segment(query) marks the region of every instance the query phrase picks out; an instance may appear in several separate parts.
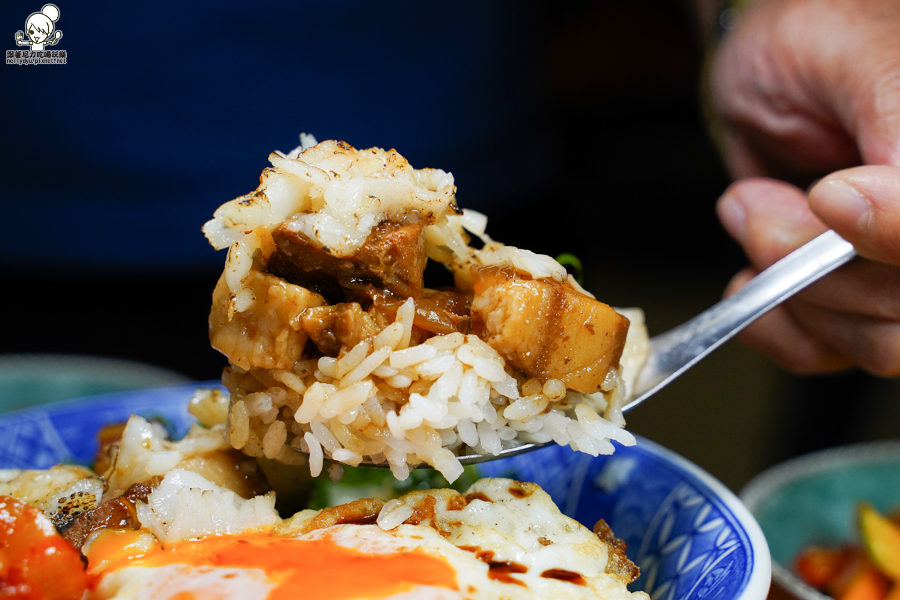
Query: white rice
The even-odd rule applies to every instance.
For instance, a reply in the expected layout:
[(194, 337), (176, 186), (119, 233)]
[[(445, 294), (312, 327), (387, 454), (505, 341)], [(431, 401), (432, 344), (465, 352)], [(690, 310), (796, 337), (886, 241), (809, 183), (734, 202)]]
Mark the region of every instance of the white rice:
[[(463, 472), (456, 455), (470, 452), (492, 454), (526, 443), (556, 442), (593, 455), (612, 452), (611, 438), (622, 444), (634, 444), (634, 437), (620, 429), (628, 379), (617, 370), (611, 371), (597, 394), (570, 392), (561, 380), (529, 380), (512, 370), (495, 350), (476, 335), (459, 333), (437, 336), (411, 347), (415, 304), (411, 298), (398, 307), (395, 319), (372, 339), (341, 349), (337, 357), (298, 360), (289, 370), (267, 370), (262, 380), (234, 365), (227, 386), (232, 392), (229, 430), (232, 444), (246, 453), (296, 465), (306, 462), (301, 453), (308, 453), (310, 471), (317, 476), (326, 468), (325, 459), (353, 465), (365, 461), (387, 464), (397, 479), (406, 479), (411, 465), (430, 464), (452, 482)], [(227, 307), (228, 319), (257, 305), (248, 277), (256, 261), (274, 244), (271, 232), (280, 226), (302, 233), (337, 257), (353, 256), (379, 221), (413, 210), (426, 217), (425, 255), (453, 270), (458, 289), (470, 292), (472, 265), (507, 265), (532, 276), (577, 285), (553, 258), (493, 242), (485, 233), (486, 218), (475, 211), (455, 209), (453, 175), (437, 169), (414, 169), (397, 152), (378, 149), (358, 150), (332, 140), (318, 144), (308, 135), (294, 151), (269, 155), (273, 168), (263, 172), (259, 189), (222, 205), (203, 229), (214, 248), (229, 248), (224, 277), (230, 296)], [(483, 248), (471, 248), (467, 232), (482, 238)]]
[(413, 515), (414, 510), (411, 506), (398, 499), (392, 499), (385, 503), (381, 509), (376, 519), (376, 524), (382, 529), (386, 531), (396, 528)]
[(364, 461), (386, 463), (398, 479), (405, 479), (410, 465), (428, 463), (453, 482), (463, 471), (456, 455), (470, 452), (496, 455), (502, 450), (528, 443), (553, 441), (593, 455), (612, 453), (611, 439), (626, 446), (634, 443), (634, 437), (615, 423), (621, 419), (616, 398), (618, 386), (609, 393), (581, 394), (567, 390), (560, 380), (518, 379), (499, 354), (475, 335), (454, 334), (432, 338), (413, 348), (401, 333), (414, 300), (406, 300), (388, 334), (374, 344), (362, 342), (338, 358), (320, 357), (314, 371), (305, 363), (293, 372), (275, 372), (274, 380), (291, 384), (234, 397), (230, 415), (231, 442), (248, 453), (300, 463), (296, 450), (309, 454), (310, 473), (317, 476), (325, 469), (325, 459), (356, 466)]

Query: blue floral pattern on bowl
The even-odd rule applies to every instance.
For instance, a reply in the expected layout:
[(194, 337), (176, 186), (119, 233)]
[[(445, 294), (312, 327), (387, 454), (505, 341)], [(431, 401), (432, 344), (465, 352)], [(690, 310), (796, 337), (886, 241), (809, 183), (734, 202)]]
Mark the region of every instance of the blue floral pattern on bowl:
[[(540, 484), (566, 513), (590, 527), (601, 516), (609, 523), (616, 535), (629, 545), (629, 557), (641, 568), (642, 575), (635, 587), (648, 592), (653, 600), (687, 600), (740, 598), (745, 591), (756, 586), (755, 577), (765, 580), (764, 587), (768, 586), (768, 550), (764, 543), (760, 544), (758, 527), (729, 491), (695, 466), (648, 440), (639, 437), (637, 446), (628, 448), (618, 447), (614, 455), (594, 458), (559, 447), (550, 447), (540, 451), (482, 465), (482, 474), (490, 476), (506, 476), (534, 481)], [(759, 569), (767, 571), (760, 577)]]
[[(642, 575), (633, 587), (648, 592), (653, 600), (763, 600), (768, 590), (771, 568), (768, 548), (756, 521), (730, 491), (695, 465), (646, 439), (639, 438), (636, 447), (618, 447), (614, 455), (595, 458), (557, 446), (478, 466), (482, 476), (501, 476), (536, 482), (544, 488), (564, 512), (590, 527), (602, 516), (618, 537), (628, 544), (628, 556), (640, 567)], [(124, 392), (71, 401), (0, 415), (0, 468), (45, 468), (60, 462), (90, 463), (97, 452), (96, 434), (103, 425), (125, 421), (132, 414), (163, 418), (177, 436), (185, 433), (193, 421), (187, 410), (188, 399), (197, 387), (216, 385), (211, 383)]]

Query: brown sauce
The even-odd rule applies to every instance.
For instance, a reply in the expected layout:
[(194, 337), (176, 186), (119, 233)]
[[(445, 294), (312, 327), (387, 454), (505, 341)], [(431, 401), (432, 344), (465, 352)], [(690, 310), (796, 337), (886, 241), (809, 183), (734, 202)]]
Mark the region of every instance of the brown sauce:
[(459, 546), (460, 549), (475, 553), (477, 558), (488, 565), (488, 577), (502, 583), (513, 584), (527, 587), (523, 581), (516, 579), (513, 575), (519, 573), (526, 573), (528, 570), (527, 566), (511, 561), (494, 561), (494, 552), (484, 550), (476, 546)]
[(337, 524), (347, 524), (368, 525), (376, 523), (378, 514), (371, 514), (355, 517), (348, 517), (338, 518), (336, 525)]
[(520, 580), (512, 577), (512, 574), (519, 573), (524, 573), (528, 570), (526, 566), (510, 561), (505, 562), (488, 562), (489, 569), (488, 574), (489, 578), (503, 583), (519, 585), (524, 587), (528, 587)]
[(541, 577), (556, 579), (583, 586), (588, 584), (581, 574), (563, 569), (549, 569), (541, 573)]
[(510, 486), (508, 490), (511, 495), (515, 497), (520, 499), (528, 497), (532, 494), (532, 490), (530, 490), (521, 485), (517, 481)]
[(418, 525), (428, 521), (434, 521), (435, 511), (435, 498), (432, 496), (426, 496), (421, 503), (413, 507), (413, 514), (404, 522), (405, 524)]
[(465, 497), (467, 501), (467, 504), (472, 502), (474, 500), (480, 500), (488, 503), (492, 503), (494, 501), (482, 492), (476, 492), (474, 493), (466, 494)]

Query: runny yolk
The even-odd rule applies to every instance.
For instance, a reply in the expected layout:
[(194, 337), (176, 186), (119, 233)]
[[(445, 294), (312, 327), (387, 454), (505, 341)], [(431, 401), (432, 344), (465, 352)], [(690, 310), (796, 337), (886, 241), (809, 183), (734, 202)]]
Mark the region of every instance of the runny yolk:
[[(418, 550), (385, 554), (368, 553), (340, 546), (329, 540), (301, 540), (256, 534), (238, 537), (231, 536), (211, 537), (196, 541), (184, 542), (167, 549), (151, 549), (138, 558), (127, 547), (134, 548), (133, 541), (126, 536), (92, 547), (89, 552), (89, 572), (94, 587), (103, 574), (128, 566), (156, 567), (174, 564), (211, 567), (260, 569), (266, 573), (270, 582), (276, 584), (268, 596), (269, 600), (345, 600), (355, 598), (381, 598), (408, 591), (419, 585), (458, 589), (455, 571), (446, 560)], [(115, 550), (116, 545), (125, 552), (120, 553)]]

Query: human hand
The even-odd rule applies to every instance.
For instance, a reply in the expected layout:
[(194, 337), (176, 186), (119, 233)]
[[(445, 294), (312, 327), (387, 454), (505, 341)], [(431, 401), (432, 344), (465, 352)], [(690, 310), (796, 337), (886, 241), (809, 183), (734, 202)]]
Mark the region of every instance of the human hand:
[(724, 39), (711, 69), (712, 108), (723, 120), (721, 146), (728, 169), (735, 178), (769, 175), (805, 187), (815, 179), (835, 170), (861, 164), (900, 164), (900, 35), (900, 3), (895, 0), (758, 0), (739, 18), (736, 26)]
[[(726, 164), (734, 177), (776, 177), (801, 187), (769, 179), (748, 179), (734, 184), (721, 199), (717, 210), (728, 231), (741, 243), (753, 267), (734, 278), (727, 293), (733, 292), (757, 272), (830, 227), (852, 242), (863, 257), (814, 285), (758, 321), (743, 334), (743, 339), (792, 371), (806, 373), (835, 371), (854, 366), (885, 376), (900, 375), (900, 233), (900, 168), (885, 166), (860, 167), (831, 174), (805, 194), (801, 189), (825, 174), (856, 165), (900, 165), (900, 35), (900, 3), (895, 0), (759, 0), (741, 18), (736, 28), (726, 36), (711, 73), (713, 105), (725, 122), (721, 143)], [(852, 194), (840, 194), (857, 190), (868, 210), (861, 213), (851, 208)]]
[(729, 285), (726, 295), (741, 287), (755, 274), (830, 227), (854, 245), (861, 257), (816, 283), (762, 317), (741, 334), (743, 341), (767, 355), (787, 369), (799, 373), (833, 372), (856, 366), (876, 375), (900, 376), (900, 182), (900, 168), (887, 166), (865, 166), (837, 172), (821, 180), (807, 194), (798, 188), (773, 179), (751, 178), (732, 185), (717, 204), (719, 216), (728, 231), (743, 247), (753, 266), (738, 274)]

